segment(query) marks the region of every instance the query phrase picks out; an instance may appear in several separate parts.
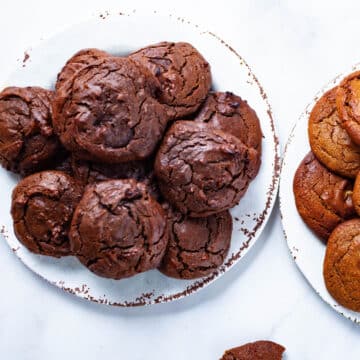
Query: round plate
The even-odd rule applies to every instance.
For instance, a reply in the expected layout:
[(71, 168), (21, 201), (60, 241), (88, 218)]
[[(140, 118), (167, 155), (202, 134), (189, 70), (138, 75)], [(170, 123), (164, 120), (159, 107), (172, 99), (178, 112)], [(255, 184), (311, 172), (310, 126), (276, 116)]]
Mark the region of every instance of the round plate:
[(12, 190), (19, 178), (2, 169), (0, 171), (0, 196), (2, 204), (0, 211), (0, 220), (3, 226), (1, 230), (11, 248), (27, 267), (51, 283), (69, 292), (89, 300), (111, 305), (126, 306), (135, 306), (165, 302), (175, 300), (195, 292), (215, 280), (242, 258), (259, 237), (269, 217), (276, 198), (279, 170), (278, 144), (270, 108), (263, 89), (247, 64), (231, 47), (211, 32), (201, 30), (198, 25), (193, 25), (183, 19), (155, 13), (142, 14), (137, 12), (130, 15), (120, 14), (104, 14), (73, 27), (42, 42), (27, 52), (24, 60), (4, 85), (24, 86), (35, 85), (47, 88), (53, 88), (57, 74), (69, 57), (82, 48), (97, 47), (116, 55), (123, 55), (147, 45), (165, 40), (190, 42), (201, 52), (211, 65), (215, 90), (232, 91), (246, 99), (256, 111), (260, 119), (264, 137), (262, 164), (259, 174), (251, 184), (240, 204), (232, 210), (234, 225), (230, 252), (223, 266), (212, 274), (204, 278), (195, 280), (177, 280), (166, 277), (156, 270), (150, 271), (131, 278), (118, 281), (101, 278), (93, 274), (84, 267), (73, 257), (58, 259), (33, 254), (20, 244), (13, 233), (12, 220), (9, 213)]
[(308, 127), (308, 121), (310, 113), (317, 100), (327, 91), (339, 84), (343, 77), (352, 72), (360, 69), (360, 64), (357, 64), (347, 71), (339, 75), (330, 82), (320, 91), (316, 95), (313, 101), (309, 104), (296, 123), (290, 135), (284, 151), (280, 183), (280, 209), (284, 233), (288, 246), (293, 257), (300, 270), (319, 296), (328, 304), (343, 316), (355, 322), (360, 322), (360, 314), (345, 308), (336, 302), (327, 291), (323, 277), (323, 263), (326, 249), (326, 245), (305, 225), (297, 211), (293, 191), (293, 179), (296, 171), (301, 161), (310, 150), (307, 131)]

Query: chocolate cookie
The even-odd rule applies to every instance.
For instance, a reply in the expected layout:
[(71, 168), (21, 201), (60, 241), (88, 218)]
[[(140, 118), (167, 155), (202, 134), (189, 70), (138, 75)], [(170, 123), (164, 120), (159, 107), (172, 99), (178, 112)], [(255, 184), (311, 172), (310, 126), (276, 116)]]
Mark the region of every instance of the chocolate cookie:
[(167, 235), (165, 214), (162, 208), (148, 193), (145, 185), (132, 179), (126, 180), (111, 180), (94, 184), (87, 186), (83, 197), (75, 211), (70, 232), (71, 246), (74, 253), (84, 265), (97, 275), (108, 278), (119, 279), (127, 277), (158, 267), (165, 251), (168, 239)]
[(60, 72), (57, 77), (57, 81), (55, 85), (55, 89), (57, 90), (61, 87), (64, 86), (68, 87), (71, 86), (73, 76), (83, 69), (91, 65), (95, 64), (104, 57), (110, 56), (109, 54), (101, 50), (93, 48), (85, 49), (79, 51), (70, 58)]
[(230, 92), (210, 92), (198, 115), (196, 117), (194, 121), (205, 122), (217, 129), (228, 133), (236, 137), (249, 147), (256, 149), (260, 157), (261, 154), (261, 149), (262, 133), (259, 120), (255, 111), (249, 106), (247, 102), (240, 97)]
[(71, 255), (68, 237), (68, 232), (75, 207), (80, 200), (82, 193), (82, 188), (79, 183), (65, 173), (58, 171), (44, 171), (29, 176), (20, 181), (13, 191), (11, 212), (14, 223), (14, 230), (18, 240), (24, 244), (30, 251), (39, 254), (56, 257)]
[(246, 344), (226, 351), (221, 359), (222, 360), (281, 360), (285, 349), (284, 347), (276, 343), (269, 341), (258, 341)]
[(336, 106), (336, 98), (337, 88), (335, 87), (324, 94), (315, 105), (310, 115), (308, 127), (308, 132), (311, 149), (319, 161), (323, 163), (326, 167), (342, 176), (355, 178), (360, 169), (360, 147), (353, 143), (347, 132), (341, 125), (342, 121), (339, 117)]
[(208, 125), (191, 121), (177, 121), (171, 127), (166, 134), (157, 154), (155, 162), (155, 173), (158, 179), (161, 192), (166, 199), (183, 213), (193, 217), (205, 217), (228, 209), (236, 205), (247, 190), (250, 181), (255, 175), (258, 168), (257, 162), (258, 158), (256, 150), (247, 147), (239, 140), (231, 135), (215, 129)]
[(87, 160), (95, 160), (110, 163), (118, 163), (144, 159), (152, 153), (163, 134), (168, 119), (162, 106), (153, 97), (156, 86), (147, 70), (129, 59), (125, 58), (104, 57), (94, 64), (86, 66), (74, 75), (71, 81), (71, 86), (61, 86), (55, 94), (53, 105), (54, 117), (53, 121), (55, 129), (65, 147), (70, 151), (75, 152), (78, 157)]
[(360, 223), (360, 219), (352, 219), (337, 226), (330, 236), (328, 241), (324, 263), (323, 273), (326, 286), (332, 297), (340, 304), (354, 311), (360, 311)]
[(54, 134), (51, 122), (51, 111), (50, 104), (52, 96), (52, 92), (38, 87), (28, 87), (24, 88), (14, 87), (9, 87), (0, 92), (0, 163), (7, 169), (24, 175), (37, 171), (43, 168), (48, 164), (59, 149), (60, 144), (57, 138)]
[(224, 262), (230, 246), (232, 230), (232, 217), (228, 211), (223, 212), (204, 218), (190, 218), (168, 207), (167, 213), (169, 238), (169, 242), (159, 270), (168, 276), (183, 279), (192, 279), (205, 276), (213, 272)]
[(353, 185), (350, 181), (332, 173), (326, 168), (315, 158), (314, 154), (310, 152), (303, 160), (299, 166), (294, 177), (293, 188), (297, 209), (304, 222), (321, 238), (326, 241), (334, 228), (340, 223), (350, 218), (356, 216), (352, 202), (352, 189)]
[[(56, 160), (51, 168), (45, 169), (48, 170), (54, 170), (61, 171), (73, 177), (74, 177), (73, 167), (72, 162), (72, 156), (69, 154), (65, 154), (67, 155), (62, 156)], [(77, 179), (75, 180), (80, 180), (78, 179)]]
[(337, 93), (336, 103), (339, 115), (342, 120), (344, 127), (353, 141), (358, 145), (360, 145), (360, 71), (356, 71), (343, 79), (338, 88)]
[(190, 44), (181, 42), (176, 43), (172, 42), (162, 42), (141, 49), (130, 55), (131, 58), (149, 69), (154, 76), (159, 80), (161, 90), (159, 97), (159, 101), (167, 106), (170, 118), (180, 118), (194, 113), (205, 99), (211, 87), (211, 77), (210, 66), (200, 53)]
[(148, 170), (146, 161), (134, 161), (125, 163), (113, 164), (107, 164), (98, 162), (94, 162), (78, 159), (74, 156), (71, 157), (71, 169), (74, 177), (84, 184), (90, 184), (96, 182), (104, 181), (112, 179), (127, 179), (132, 178), (141, 181), (145, 180)]

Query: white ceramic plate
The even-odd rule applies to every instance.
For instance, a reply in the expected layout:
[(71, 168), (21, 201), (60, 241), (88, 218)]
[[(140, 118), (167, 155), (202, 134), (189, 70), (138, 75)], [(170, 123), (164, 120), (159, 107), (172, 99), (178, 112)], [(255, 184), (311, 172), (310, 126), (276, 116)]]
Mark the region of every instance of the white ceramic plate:
[(69, 57), (82, 48), (95, 47), (103, 49), (117, 55), (124, 55), (141, 47), (164, 40), (190, 42), (202, 53), (211, 65), (213, 77), (213, 82), (215, 90), (232, 91), (248, 100), (259, 116), (264, 136), (262, 166), (257, 177), (251, 184), (240, 205), (233, 209), (234, 227), (230, 252), (223, 266), (213, 274), (203, 279), (185, 281), (168, 278), (155, 270), (128, 279), (117, 281), (100, 278), (90, 272), (73, 257), (57, 259), (32, 254), (18, 242), (13, 232), (12, 221), (9, 212), (11, 200), (11, 193), (18, 179), (3, 169), (0, 169), (0, 222), (3, 226), (1, 230), (9, 245), (26, 266), (51, 283), (69, 292), (89, 300), (111, 305), (126, 306), (136, 306), (171, 301), (190, 294), (202, 288), (216, 279), (242, 258), (259, 237), (270, 215), (277, 193), (279, 169), (278, 144), (270, 109), (266, 96), (258, 81), (245, 61), (227, 44), (211, 32), (204, 31), (181, 18), (153, 13), (142, 14), (137, 12), (130, 15), (120, 14), (105, 14), (70, 28), (63, 32), (41, 42), (28, 51), (29, 56), (10, 77), (4, 86), (12, 85), (21, 86), (35, 85), (52, 89), (57, 73)]
[(344, 308), (333, 299), (326, 289), (323, 277), (323, 264), (326, 248), (325, 244), (305, 225), (297, 211), (293, 191), (293, 178), (297, 168), (304, 157), (310, 150), (307, 131), (309, 115), (316, 102), (324, 93), (340, 83), (344, 76), (356, 70), (360, 70), (360, 64), (357, 64), (347, 71), (339, 75), (325, 86), (322, 90), (317, 93), (313, 101), (309, 104), (304, 112), (296, 123), (290, 135), (284, 151), (281, 174), (280, 187), (280, 208), (284, 233), (286, 239), (291, 253), (298, 267), (320, 297), (340, 314), (355, 322), (360, 323), (360, 314)]

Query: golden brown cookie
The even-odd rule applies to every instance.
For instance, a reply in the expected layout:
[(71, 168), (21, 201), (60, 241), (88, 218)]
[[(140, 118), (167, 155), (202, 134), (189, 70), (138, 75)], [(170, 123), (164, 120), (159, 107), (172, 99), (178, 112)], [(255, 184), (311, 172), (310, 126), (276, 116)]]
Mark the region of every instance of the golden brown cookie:
[(319, 161), (323, 163), (326, 167), (340, 175), (351, 178), (355, 178), (360, 169), (360, 147), (353, 142), (347, 132), (342, 126), (336, 107), (336, 98), (337, 88), (335, 87), (324, 94), (316, 103), (310, 115), (308, 127), (308, 133), (311, 149)]
[(324, 263), (323, 273), (326, 286), (332, 297), (340, 304), (354, 311), (360, 311), (360, 219), (354, 219), (343, 223), (336, 227), (329, 238)]
[(360, 145), (360, 71), (356, 71), (343, 79), (338, 88), (336, 102), (339, 115), (342, 120), (344, 128), (346, 129), (349, 134), (351, 138), (356, 144)]
[(353, 203), (355, 210), (358, 215), (360, 215), (360, 173), (359, 173), (356, 178), (353, 189), (352, 198)]
[(326, 241), (335, 227), (340, 223), (355, 216), (355, 211), (352, 202), (352, 182), (334, 174), (326, 168), (315, 158), (314, 154), (310, 152), (303, 160), (299, 166), (294, 177), (293, 188), (297, 209), (304, 222), (321, 238)]
[(246, 344), (226, 351), (220, 360), (281, 360), (285, 348), (279, 344), (269, 341), (257, 341), (255, 342)]

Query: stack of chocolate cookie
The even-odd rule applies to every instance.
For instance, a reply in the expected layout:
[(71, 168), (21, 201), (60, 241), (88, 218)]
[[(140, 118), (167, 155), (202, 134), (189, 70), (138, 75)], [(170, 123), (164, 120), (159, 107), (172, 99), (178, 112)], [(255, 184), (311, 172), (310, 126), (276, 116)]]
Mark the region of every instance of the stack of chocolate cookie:
[(330, 294), (342, 305), (355, 311), (360, 311), (360, 159), (360, 72), (355, 72), (344, 78), (339, 86), (328, 91), (319, 99), (312, 110), (309, 119), (308, 130), (309, 140), (312, 152), (307, 155), (301, 163), (294, 177), (294, 192), (297, 209), (303, 220), (327, 245), (323, 271), (326, 286)]
[(11, 87), (0, 92), (0, 162), (7, 169), (24, 176), (12, 193), (12, 213), (16, 237), (32, 252), (55, 257), (74, 255), (90, 270), (100, 276), (116, 279), (128, 277), (155, 268), (172, 277), (188, 279), (204, 276), (216, 270), (223, 262), (229, 250), (232, 231), (232, 220), (229, 210), (238, 203), (259, 170), (261, 154), (261, 128), (256, 114), (244, 100), (231, 93), (211, 92), (211, 67), (191, 44), (162, 42), (142, 49), (125, 57), (117, 57), (97, 49), (82, 50), (69, 59), (59, 74), (53, 91), (32, 87), (23, 88)]

